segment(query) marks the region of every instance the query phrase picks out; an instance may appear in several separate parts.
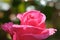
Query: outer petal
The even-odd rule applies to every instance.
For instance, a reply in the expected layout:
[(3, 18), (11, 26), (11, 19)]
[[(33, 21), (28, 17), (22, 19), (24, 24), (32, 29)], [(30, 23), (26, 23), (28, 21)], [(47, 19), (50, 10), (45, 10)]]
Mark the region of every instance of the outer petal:
[(17, 18), (22, 21), (23, 14), (17, 14)]
[[(51, 28), (47, 29), (44, 29), (37, 27), (26, 25), (13, 25), (14, 29), (14, 30), (16, 33), (17, 38), (15, 39), (22, 40), (29, 40), (27, 39), (34, 40), (38, 40), (45, 39), (54, 34), (56, 30), (56, 29)], [(22, 38), (19, 38), (20, 37)]]
[(18, 33), (21, 34), (40, 34), (44, 29), (32, 26), (28, 25), (13, 25), (13, 30)]
[(42, 17), (42, 19), (40, 23), (37, 25), (42, 25), (40, 24), (45, 23), (46, 17), (43, 13), (41, 13)]
[(50, 31), (49, 32), (49, 35), (53, 35), (57, 30), (58, 29), (50, 28), (46, 30)]
[(39, 39), (40, 38), (41, 39), (45, 39), (54, 34), (57, 30), (53, 28), (48, 28), (50, 29), (45, 29), (45, 30), (41, 32), (41, 34), (34, 35), (33, 33), (33, 36)]
[(2, 25), (2, 29), (7, 32), (11, 34), (12, 36), (13, 31), (12, 27), (13, 23), (11, 22), (7, 23), (6, 23)]

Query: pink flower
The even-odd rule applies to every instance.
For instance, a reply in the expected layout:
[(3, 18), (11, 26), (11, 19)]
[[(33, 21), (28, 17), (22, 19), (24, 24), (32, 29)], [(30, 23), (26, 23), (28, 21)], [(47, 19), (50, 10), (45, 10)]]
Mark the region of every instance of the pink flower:
[(7, 24), (2, 25), (2, 29), (6, 31), (11, 35), (12, 39), (13, 40), (42, 40), (47, 38), (55, 33), (55, 31), (58, 31), (56, 29), (52, 28), (46, 28), (45, 26), (45, 22), (46, 18), (45, 15), (38, 11), (34, 10), (26, 12), (23, 14), (18, 14), (17, 16), (20, 20), (21, 21), (21, 25), (14, 24), (10, 23), (5, 23)]

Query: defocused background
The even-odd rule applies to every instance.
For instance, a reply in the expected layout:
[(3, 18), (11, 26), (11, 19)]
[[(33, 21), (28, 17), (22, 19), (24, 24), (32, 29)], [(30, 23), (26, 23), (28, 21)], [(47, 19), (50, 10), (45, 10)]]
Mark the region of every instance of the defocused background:
[[(16, 18), (16, 14), (18, 14), (18, 13), (24, 13), (25, 11), (34, 10), (35, 9), (35, 10), (38, 10), (42, 12), (46, 15), (47, 19), (46, 19), (46, 27), (50, 28), (49, 27), (54, 27), (54, 28), (57, 28), (58, 31), (54, 35), (48, 38), (46, 40), (60, 40), (60, 0), (0, 0), (0, 25), (7, 22), (10, 22), (11, 21), (14, 22), (15, 24), (19, 24), (19, 20)], [(8, 33), (5, 32), (0, 28), (0, 40), (11, 40), (11, 38)], [(1, 27), (1, 26), (0, 26)]]

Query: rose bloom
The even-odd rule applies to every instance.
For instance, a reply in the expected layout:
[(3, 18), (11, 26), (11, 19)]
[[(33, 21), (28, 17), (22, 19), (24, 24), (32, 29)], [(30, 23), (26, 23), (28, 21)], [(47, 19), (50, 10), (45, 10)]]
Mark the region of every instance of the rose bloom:
[(46, 21), (46, 16), (42, 13), (40, 11), (34, 10), (30, 10), (32, 11), (28, 11), (22, 14), (18, 14), (17, 17), (21, 22), (21, 24), (20, 25), (16, 24), (11, 23), (13, 22), (6, 23), (2, 25), (2, 29), (10, 34), (12, 38), (12, 40), (43, 40), (47, 38), (55, 33), (55, 31), (58, 31), (56, 29), (52, 28), (46, 28), (45, 19)]

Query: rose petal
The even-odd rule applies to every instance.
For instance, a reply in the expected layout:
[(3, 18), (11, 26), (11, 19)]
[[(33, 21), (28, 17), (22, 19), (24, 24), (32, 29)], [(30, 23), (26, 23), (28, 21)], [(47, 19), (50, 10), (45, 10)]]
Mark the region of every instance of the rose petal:
[(13, 31), (12, 27), (13, 23), (11, 22), (7, 23), (6, 23), (2, 25), (2, 29), (7, 32), (11, 34), (12, 36), (12, 29)]
[(17, 18), (20, 20), (22, 20), (23, 14), (19, 14), (21, 13), (17, 14)]

